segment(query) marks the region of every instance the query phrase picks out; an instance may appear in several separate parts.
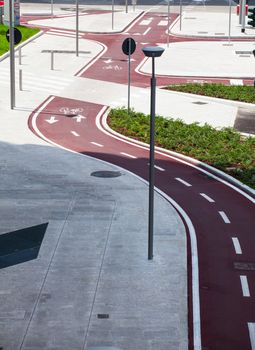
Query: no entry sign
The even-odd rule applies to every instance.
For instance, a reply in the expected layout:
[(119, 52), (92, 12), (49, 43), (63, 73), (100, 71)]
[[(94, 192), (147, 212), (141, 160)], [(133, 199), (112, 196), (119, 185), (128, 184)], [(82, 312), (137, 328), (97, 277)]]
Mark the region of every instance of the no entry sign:
[[(22, 35), (20, 31), (21, 30), (19, 30), (16, 28), (14, 28), (14, 43), (15, 45), (19, 44), (22, 39)], [(6, 33), (6, 38), (9, 43), (10, 38), (9, 29), (8, 30)]]
[(134, 52), (136, 48), (136, 44), (133, 38), (126, 38), (123, 42), (122, 46), (122, 50), (124, 54), (128, 55), (132, 55)]

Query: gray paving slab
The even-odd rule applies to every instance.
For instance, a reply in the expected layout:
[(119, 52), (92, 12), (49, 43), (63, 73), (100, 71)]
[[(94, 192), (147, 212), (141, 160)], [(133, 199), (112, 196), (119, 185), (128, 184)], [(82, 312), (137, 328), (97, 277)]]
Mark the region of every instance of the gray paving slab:
[[(29, 349), (62, 350), (67, 349), (82, 350), (87, 347), (100, 345), (118, 347), (123, 350), (144, 349), (187, 349), (187, 322), (186, 243), (185, 230), (181, 220), (168, 202), (157, 194), (155, 200), (155, 255), (153, 261), (147, 261), (147, 209), (148, 189), (146, 184), (123, 170), (120, 177), (104, 179), (90, 176), (93, 171), (106, 170), (117, 170), (114, 166), (52, 147), (38, 140), (38, 145), (29, 143), (29, 135), (25, 145), (18, 145), (1, 142), (0, 164), (5, 164), (0, 186), (1, 200), (0, 206), (1, 216), (0, 220), (1, 234), (43, 223), (48, 222), (48, 227), (37, 259), (0, 270), (0, 345), (4, 350)], [(100, 314), (108, 314), (110, 318), (100, 318)]]

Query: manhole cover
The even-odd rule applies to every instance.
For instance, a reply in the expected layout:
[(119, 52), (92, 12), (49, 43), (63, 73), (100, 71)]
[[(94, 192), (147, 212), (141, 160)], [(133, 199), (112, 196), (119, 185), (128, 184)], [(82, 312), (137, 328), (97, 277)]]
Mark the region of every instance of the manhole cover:
[(254, 271), (255, 269), (255, 263), (249, 262), (234, 262), (234, 268), (238, 270), (250, 270)]
[(208, 103), (200, 101), (195, 101), (197, 102), (192, 102), (193, 104), (202, 105), (208, 104)]
[(102, 319), (108, 319), (109, 318), (109, 314), (97, 314), (97, 318)]
[(96, 172), (92, 172), (91, 175), (92, 176), (103, 178), (111, 178), (118, 177), (122, 175), (121, 172), (117, 171), (94, 171)]

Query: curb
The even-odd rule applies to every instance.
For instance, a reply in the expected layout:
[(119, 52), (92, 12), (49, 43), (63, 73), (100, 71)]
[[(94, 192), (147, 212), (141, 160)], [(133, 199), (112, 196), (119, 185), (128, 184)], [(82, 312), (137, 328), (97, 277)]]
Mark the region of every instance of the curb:
[[(191, 164), (203, 170), (207, 171), (232, 185), (241, 190), (247, 194), (255, 200), (255, 190), (248, 186), (244, 184), (240, 181), (222, 171), (211, 166), (203, 162), (187, 156), (178, 153), (173, 151), (167, 150), (161, 147), (155, 146), (155, 150), (158, 151), (164, 152), (176, 158)], [(149, 145), (143, 142), (130, 138), (119, 133), (110, 128), (106, 121), (103, 125), (107, 131), (123, 139), (136, 144), (144, 147), (149, 148)], [(108, 109), (105, 114), (107, 119), (110, 109)]]

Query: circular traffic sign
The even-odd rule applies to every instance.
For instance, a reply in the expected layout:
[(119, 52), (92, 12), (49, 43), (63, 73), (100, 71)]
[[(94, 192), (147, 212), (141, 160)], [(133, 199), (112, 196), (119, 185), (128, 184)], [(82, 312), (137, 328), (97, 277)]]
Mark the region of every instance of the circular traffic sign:
[[(22, 35), (19, 29), (15, 28), (14, 29), (14, 43), (15, 45), (19, 44), (22, 39)], [(10, 39), (9, 28), (6, 33), (6, 38), (9, 43)]]
[(136, 48), (136, 44), (133, 38), (127, 38), (123, 41), (122, 46), (122, 50), (124, 54), (129, 55), (133, 54)]

